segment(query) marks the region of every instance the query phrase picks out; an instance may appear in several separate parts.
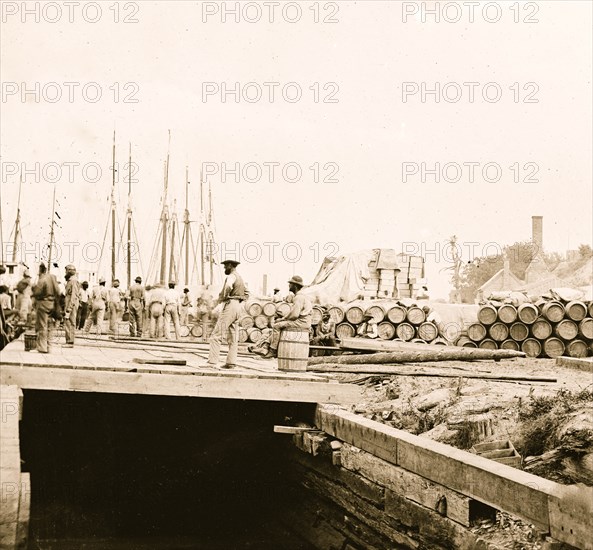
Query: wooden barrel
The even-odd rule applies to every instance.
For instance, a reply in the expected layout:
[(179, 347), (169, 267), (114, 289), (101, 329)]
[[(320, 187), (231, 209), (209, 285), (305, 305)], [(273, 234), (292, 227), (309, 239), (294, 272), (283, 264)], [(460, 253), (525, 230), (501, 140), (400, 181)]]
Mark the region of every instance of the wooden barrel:
[(257, 301), (252, 300), (248, 300), (245, 305), (245, 309), (248, 314), (253, 317), (264, 314), (263, 313), (263, 309), (261, 303)]
[(330, 316), (333, 321), (337, 324), (342, 323), (344, 320), (344, 311), (341, 307), (337, 306), (334, 306), (329, 309)]
[(561, 321), (564, 317), (565, 313), (565, 309), (561, 302), (554, 301), (549, 301), (543, 305), (542, 310), (542, 315), (547, 319), (552, 322), (556, 323)]
[(424, 340), (420, 338), (415, 338), (411, 340), (411, 343), (422, 344), (426, 344), (428, 343)]
[(355, 327), (347, 323), (341, 323), (336, 326), (336, 334), (337, 338), (341, 339), (354, 337), (356, 333)]
[(240, 343), (244, 343), (248, 341), (248, 335), (247, 330), (243, 329), (244, 328), (239, 328), (238, 333), (238, 342)]
[(406, 309), (397, 305), (390, 308), (387, 312), (387, 317), (390, 322), (394, 324), (398, 324), (404, 322), (406, 318)]
[(567, 345), (567, 352), (570, 357), (582, 358), (587, 357), (588, 353), (588, 348), (587, 343), (581, 340), (574, 340)]
[(363, 308), (359, 305), (351, 305), (345, 312), (345, 317), (347, 321), (351, 324), (355, 325), (359, 324), (363, 321), (364, 313)]
[(488, 330), (489, 335), (493, 340), (497, 342), (501, 342), (507, 339), (509, 335), (509, 328), (503, 323), (498, 322), (491, 325)]
[(292, 306), (289, 303), (285, 302), (280, 302), (276, 304), (276, 312), (282, 316), (283, 317), (287, 315), (291, 310)]
[(439, 337), (437, 338), (431, 342), (432, 345), (447, 346), (448, 346), (451, 344), (444, 338)]
[(264, 303), (262, 308), (263, 314), (269, 317), (273, 317), (276, 313), (276, 304), (273, 302), (269, 301)]
[(528, 338), (521, 343), (521, 351), (525, 353), (529, 357), (533, 358), (538, 357), (541, 353), (541, 345), (539, 341), (533, 338)]
[(426, 315), (422, 309), (414, 306), (407, 309), (406, 317), (407, 321), (413, 325), (419, 325), (423, 323), (426, 319)]
[(531, 327), (531, 332), (533, 336), (539, 340), (544, 340), (551, 336), (553, 330), (551, 324), (545, 319), (541, 318), (534, 322)]
[(478, 348), (477, 344), (466, 336), (461, 336), (456, 340), (455, 344), (456, 346), (463, 347)]
[(479, 343), (478, 347), (482, 349), (494, 350), (498, 349), (498, 345), (497, 342), (491, 339), (484, 339)]
[(249, 328), (251, 329), (247, 329), (248, 339), (249, 342), (256, 343), (260, 340), (262, 336), (262, 332), (260, 329), (256, 328)]
[(584, 319), (587, 315), (587, 308), (586, 304), (580, 301), (572, 301), (565, 305), (566, 316), (572, 320), (578, 322)]
[(36, 335), (35, 331), (28, 331), (24, 333), (24, 350), (27, 351), (31, 351), (35, 349), (36, 349)]
[(239, 324), (242, 328), (249, 329), (254, 327), (254, 318), (247, 315), (239, 320)]
[(593, 301), (590, 301), (588, 307), (588, 316), (592, 318), (593, 318)]
[(415, 336), (416, 331), (413, 325), (406, 323), (400, 323), (396, 328), (396, 333), (399, 339), (403, 340), (405, 342), (412, 340)]
[(385, 340), (390, 340), (394, 337), (396, 332), (394, 325), (387, 321), (383, 321), (385, 322), (380, 322), (377, 326), (378, 334), (380, 339)]
[(179, 336), (183, 338), (188, 337), (190, 334), (190, 327), (186, 325), (181, 325), (179, 328)]
[(201, 325), (197, 324), (196, 324), (192, 327), (191, 332), (192, 336), (199, 338), (203, 336), (203, 328)]
[(323, 310), (320, 306), (313, 306), (311, 316), (311, 324), (316, 325), (322, 320)]
[(593, 340), (593, 318), (588, 317), (584, 319), (579, 323), (579, 335), (584, 338), (588, 340)]
[(517, 318), (518, 314), (517, 309), (513, 305), (509, 304), (503, 304), (497, 311), (498, 318), (501, 322), (509, 325), (515, 322)]
[(562, 340), (558, 338), (550, 337), (544, 341), (543, 346), (543, 350), (545, 355), (550, 358), (555, 358), (563, 355), (565, 350), (565, 346)]
[(496, 322), (497, 318), (497, 311), (495, 307), (491, 305), (484, 305), (479, 308), (478, 313), (478, 318), (479, 322), (485, 325), (490, 325)]
[(507, 339), (500, 344), (500, 349), (502, 349), (518, 351), (520, 350), (520, 346), (518, 342), (512, 339)]
[(468, 337), (473, 341), (478, 342), (485, 338), (487, 334), (487, 330), (485, 326), (480, 323), (472, 323), (467, 329)]
[[(525, 340), (529, 335), (529, 329), (527, 325), (521, 322), (513, 323), (509, 329), (509, 334), (512, 339), (518, 342)], [(510, 348), (504, 348), (507, 349), (512, 349)]]
[(566, 319), (557, 324), (554, 330), (555, 335), (562, 339), (570, 341), (576, 338), (578, 334), (578, 325), (573, 321)]
[(380, 323), (385, 319), (386, 315), (386, 310), (384, 306), (380, 304), (376, 304), (371, 306), (367, 308), (365, 313), (372, 316), (378, 323)]
[(517, 311), (517, 315), (520, 321), (525, 324), (530, 325), (534, 323), (537, 319), (539, 315), (539, 311), (537, 307), (533, 304), (529, 303), (524, 304), (520, 305)]
[(428, 342), (432, 342), (438, 335), (438, 328), (434, 323), (430, 322), (425, 322), (420, 324), (418, 328), (418, 337)]
[(278, 363), (278, 369), (284, 371), (306, 371), (309, 353), (309, 330), (288, 330), (286, 329), (281, 331), (277, 353)]

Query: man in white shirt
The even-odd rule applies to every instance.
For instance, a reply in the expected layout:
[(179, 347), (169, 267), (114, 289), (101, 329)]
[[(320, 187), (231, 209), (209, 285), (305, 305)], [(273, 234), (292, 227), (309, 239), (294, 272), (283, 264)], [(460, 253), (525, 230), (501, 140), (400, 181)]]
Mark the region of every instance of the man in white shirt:
[(109, 333), (115, 334), (116, 332), (119, 315), (122, 310), (121, 302), (122, 298), (122, 292), (119, 287), (120, 283), (118, 279), (113, 279), (112, 286), (108, 291), (109, 299), (109, 303), (108, 305), (109, 309), (108, 313), (109, 317)]
[(241, 311), (241, 304), (246, 298), (246, 288), (242, 277), (235, 271), (240, 262), (233, 260), (225, 260), (223, 264), (226, 277), (223, 288), (219, 295), (218, 303), (223, 306), (211, 336), (208, 363), (208, 367), (217, 367), (222, 339), (226, 334), (229, 348), (226, 362), (222, 368), (235, 368), (238, 350), (238, 322)]
[(188, 320), (189, 310), (191, 306), (191, 299), (189, 295), (189, 288), (184, 288), (180, 306), (180, 325), (188, 325)]
[(97, 329), (97, 335), (101, 335), (102, 331), (102, 326), (109, 297), (107, 289), (105, 288), (106, 280), (102, 277), (98, 280), (98, 285), (94, 287), (90, 295), (90, 302), (91, 312), (86, 321), (84, 329), (84, 332), (88, 334), (92, 325), (96, 323)]
[(360, 337), (367, 338), (378, 338), (378, 330), (377, 323), (373, 316), (369, 314), (365, 314), (363, 318), (363, 322), (358, 326), (356, 334)]
[(175, 283), (170, 282), (168, 286), (169, 287), (165, 294), (165, 315), (164, 320), (165, 338), (170, 340), (170, 321), (173, 320), (176, 341), (180, 339), (179, 311), (180, 303), (180, 297), (178, 292), (175, 288)]

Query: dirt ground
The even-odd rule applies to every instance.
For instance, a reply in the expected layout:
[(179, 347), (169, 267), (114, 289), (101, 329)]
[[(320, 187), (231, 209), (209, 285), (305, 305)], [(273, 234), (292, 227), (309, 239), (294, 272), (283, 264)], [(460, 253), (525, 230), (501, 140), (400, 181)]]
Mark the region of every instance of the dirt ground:
[[(572, 423), (584, 430), (591, 427), (593, 408), (591, 397), (593, 390), (593, 373), (557, 366), (553, 359), (520, 358), (500, 361), (448, 362), (405, 364), (408, 369), (427, 373), (446, 372), (460, 375), (450, 378), (427, 376), (343, 375), (343, 380), (360, 384), (363, 388), (363, 400), (354, 407), (354, 412), (385, 424), (467, 450), (475, 443), (509, 439), (522, 456), (523, 468), (533, 459), (525, 460), (529, 454), (542, 454), (551, 450), (542, 445), (543, 438), (532, 428), (541, 409), (549, 413), (552, 407), (568, 403), (562, 410), (567, 410), (576, 419)], [(482, 522), (472, 528), (489, 543), (491, 548), (538, 549), (543, 547), (543, 537), (531, 526), (504, 513), (499, 513), (496, 521)], [(464, 378), (467, 373), (517, 375), (556, 378), (556, 382), (500, 381), (486, 379)], [(560, 462), (554, 466), (531, 472), (561, 483), (574, 483), (572, 477), (564, 475)], [(593, 451), (593, 432), (587, 431), (585, 444)], [(475, 421), (471, 431), (466, 429), (468, 420)]]

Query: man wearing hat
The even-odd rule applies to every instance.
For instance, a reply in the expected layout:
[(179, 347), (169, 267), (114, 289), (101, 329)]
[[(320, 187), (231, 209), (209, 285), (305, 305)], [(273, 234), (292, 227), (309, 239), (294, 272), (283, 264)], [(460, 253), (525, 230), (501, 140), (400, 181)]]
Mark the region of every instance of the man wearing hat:
[(97, 329), (97, 335), (101, 335), (102, 331), (102, 326), (105, 315), (106, 306), (108, 301), (108, 293), (105, 287), (106, 282), (104, 277), (100, 277), (97, 285), (96, 285), (91, 292), (89, 300), (91, 309), (90, 314), (87, 318), (84, 329), (84, 333), (89, 333), (92, 325), (96, 323)]
[(363, 317), (363, 322), (358, 326), (356, 334), (361, 337), (366, 338), (378, 338), (378, 332), (377, 323), (373, 316), (369, 314), (365, 314)]
[(119, 316), (122, 311), (122, 300), (123, 296), (120, 288), (120, 281), (117, 279), (113, 279), (111, 288), (108, 291), (108, 308), (109, 328), (109, 332), (113, 334), (117, 334)]
[(65, 292), (64, 329), (65, 329), (66, 347), (70, 347), (74, 346), (76, 324), (80, 298), (80, 285), (76, 273), (76, 267), (70, 263), (65, 269), (65, 279), (66, 281)]
[(312, 341), (312, 345), (332, 346), (336, 346), (335, 322), (331, 318), (329, 311), (325, 309), (322, 314), (322, 320), (316, 325), (315, 336)]
[(232, 368), (236, 366), (238, 346), (238, 322), (241, 311), (241, 304), (246, 298), (246, 288), (242, 277), (235, 271), (240, 262), (228, 259), (223, 262), (226, 278), (218, 299), (218, 303), (224, 306), (219, 316), (211, 336), (208, 363), (209, 367), (216, 367), (219, 360), (220, 348), (223, 337), (226, 333), (229, 349), (227, 358), (223, 368)]
[(274, 303), (282, 302), (283, 300), (281, 295), (280, 294), (280, 290), (277, 286), (273, 289), (273, 293), (272, 300)]
[(54, 276), (47, 272), (47, 266), (42, 262), (39, 266), (39, 274), (37, 282), (33, 288), (33, 295), (35, 299), (36, 317), (36, 323), (35, 327), (36, 337), (36, 348), (38, 353), (49, 353), (49, 324), (50, 314), (55, 308), (55, 303), (60, 297), (59, 287)]
[(135, 283), (130, 286), (129, 291), (129, 302), (128, 306), (129, 314), (129, 328), (130, 336), (135, 337), (142, 337), (143, 319), (143, 313), (145, 305), (146, 296), (141, 277), (137, 276), (135, 279)]
[(282, 329), (303, 329), (310, 330), (311, 326), (312, 310), (312, 304), (308, 297), (304, 295), (300, 292), (304, 285), (303, 280), (300, 276), (294, 276), (288, 281), (289, 287), (289, 291), (294, 294), (293, 304), (289, 313), (282, 319), (274, 323), (272, 331), (269, 349), (268, 353), (263, 358), (271, 358), (276, 357), (281, 333)]

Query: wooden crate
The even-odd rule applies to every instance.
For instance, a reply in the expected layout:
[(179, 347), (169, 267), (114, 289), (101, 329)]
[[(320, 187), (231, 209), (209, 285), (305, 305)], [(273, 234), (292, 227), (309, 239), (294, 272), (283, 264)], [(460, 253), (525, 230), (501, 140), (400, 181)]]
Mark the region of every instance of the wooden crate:
[(516, 450), (510, 440), (497, 440), (492, 442), (476, 444), (470, 449), (470, 452), (489, 459), (520, 469), (522, 461), (521, 457)]

